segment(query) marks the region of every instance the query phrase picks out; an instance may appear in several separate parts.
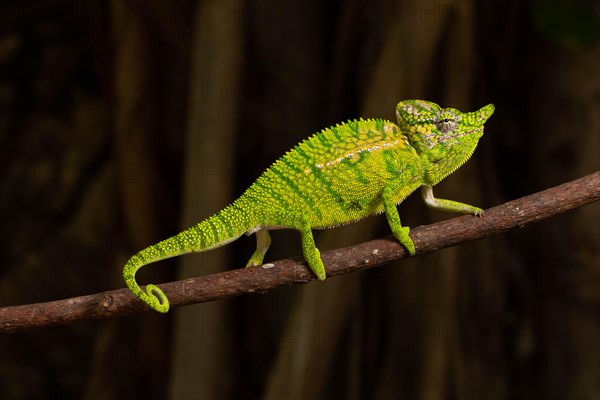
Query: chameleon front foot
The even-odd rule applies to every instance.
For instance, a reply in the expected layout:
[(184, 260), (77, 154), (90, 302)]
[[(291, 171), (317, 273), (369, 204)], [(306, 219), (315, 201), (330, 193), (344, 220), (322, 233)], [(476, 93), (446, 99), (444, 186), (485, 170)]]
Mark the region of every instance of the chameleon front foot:
[(422, 197), (427, 206), (434, 209), (446, 212), (451, 212), (463, 214), (469, 214), (480, 217), (483, 216), (484, 212), (481, 208), (464, 203), (452, 200), (436, 198), (433, 193), (432, 186), (426, 185), (422, 187)]
[(414, 243), (409, 236), (410, 228), (408, 227), (401, 227), (393, 231), (393, 233), (396, 238), (407, 250), (411, 256), (415, 255), (416, 250), (415, 249)]
[[(413, 189), (412, 187), (406, 187), (402, 185), (403, 179), (399, 179), (394, 182), (385, 188), (382, 196), (383, 198), (385, 214), (389, 225), (395, 238), (405, 247), (411, 256), (415, 255), (415, 248), (414, 243), (409, 236), (410, 228), (402, 225), (396, 206), (396, 203), (393, 199), (394, 194), (399, 190), (403, 190), (409, 194)], [(404, 196), (403, 192), (400, 196)]]

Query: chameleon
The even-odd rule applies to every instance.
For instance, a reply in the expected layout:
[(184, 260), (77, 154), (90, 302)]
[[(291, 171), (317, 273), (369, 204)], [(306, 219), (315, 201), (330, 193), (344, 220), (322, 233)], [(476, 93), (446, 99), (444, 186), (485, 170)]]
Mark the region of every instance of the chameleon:
[(243, 235), (255, 234), (257, 246), (245, 267), (260, 266), (271, 243), (269, 229), (294, 229), (300, 232), (303, 257), (318, 280), (326, 280), (326, 271), (313, 237), (312, 229), (325, 229), (351, 223), (372, 215), (384, 213), (393, 234), (411, 255), (415, 255), (415, 246), (409, 235), (410, 228), (401, 225), (397, 205), (418, 188), (422, 188), (422, 197), (427, 206), (444, 211), (482, 216), (483, 209), (455, 201), (433, 197), (432, 187), (459, 168), (471, 157), (483, 133), (484, 124), (494, 112), (494, 104), (489, 104), (476, 111), (463, 113), (453, 108), (443, 108), (432, 102), (421, 100), (404, 100), (396, 105), (397, 125), (385, 119), (357, 119), (326, 128), (303, 141), (275, 162), (238, 198), (222, 210), (182, 232), (148, 247), (133, 255), (124, 266), (123, 275), (125, 282), (134, 295), (158, 312), (165, 313), (169, 310), (169, 301), (163, 291), (155, 285), (149, 284), (144, 292), (135, 279), (136, 272), (145, 265), (168, 258), (194, 252), (203, 252), (228, 244)]

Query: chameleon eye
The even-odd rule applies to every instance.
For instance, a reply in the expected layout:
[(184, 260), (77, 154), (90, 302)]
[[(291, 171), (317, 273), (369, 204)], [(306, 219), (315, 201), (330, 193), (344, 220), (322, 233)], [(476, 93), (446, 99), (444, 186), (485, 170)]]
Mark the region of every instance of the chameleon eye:
[(445, 133), (453, 131), (456, 127), (457, 126), (457, 122), (453, 119), (449, 118), (445, 118), (437, 121), (435, 123), (436, 128), (443, 133)]

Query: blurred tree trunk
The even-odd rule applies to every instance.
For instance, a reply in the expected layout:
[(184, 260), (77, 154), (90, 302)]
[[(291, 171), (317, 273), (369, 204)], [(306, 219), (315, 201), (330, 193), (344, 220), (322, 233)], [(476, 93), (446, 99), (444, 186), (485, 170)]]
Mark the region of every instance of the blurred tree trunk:
[[(159, 239), (161, 230), (160, 220), (147, 215), (162, 215), (157, 197), (167, 192), (159, 189), (162, 184), (153, 145), (158, 126), (157, 97), (151, 92), (154, 87), (150, 61), (153, 57), (148, 41), (146, 20), (139, 17), (125, 2), (113, 1), (111, 10), (113, 33), (117, 43), (114, 74), (116, 102), (114, 111), (115, 119), (115, 143), (118, 177), (122, 194), (124, 215), (133, 247), (139, 249)], [(122, 366), (115, 368), (127, 356), (135, 367), (130, 369), (129, 380), (157, 380), (163, 372), (152, 365), (135, 361), (138, 354), (143, 354), (144, 350), (152, 349), (158, 365), (163, 365), (167, 359), (163, 343), (168, 339), (166, 325), (149, 315), (145, 315), (141, 318), (136, 318), (141, 330), (152, 331), (152, 335), (139, 335), (146, 340), (122, 341), (131, 331), (130, 321), (113, 321), (102, 326), (96, 338), (92, 373), (86, 389), (86, 399), (109, 399), (121, 396), (141, 395), (148, 398), (158, 398), (153, 391), (157, 390), (164, 393), (165, 389), (156, 386), (143, 388), (137, 393), (127, 380), (119, 379), (123, 374)]]
[[(195, 29), (192, 48), (192, 67), (185, 147), (184, 191), (182, 228), (187, 228), (225, 207), (233, 198), (233, 175), (238, 123), (239, 78), (242, 60), (241, 48), (244, 17), (242, 13), (244, 2), (240, 1), (224, 3), (201, 2), (197, 6), (195, 14)], [(187, 307), (175, 310), (175, 329), (172, 379), (170, 386), (170, 398), (175, 399), (191, 398), (228, 399), (235, 397), (236, 365), (231, 306), (230, 302), (224, 301)], [(195, 257), (190, 256), (179, 259), (182, 265), (180, 278), (218, 272), (232, 263), (227, 251), (219, 250)]]
[[(179, 8), (164, 8), (157, 0), (142, 3), (113, 1), (107, 9), (115, 46), (114, 63), (114, 127), (115, 173), (124, 222), (117, 225), (127, 227), (122, 236), (125, 242), (116, 259), (115, 278), (119, 277), (122, 266), (130, 254), (162, 239), (175, 228), (175, 204), (179, 195), (172, 190), (179, 185), (174, 172), (179, 173), (177, 165), (170, 167), (164, 161), (172, 157), (182, 126), (177, 112), (185, 103), (182, 93), (186, 81), (176, 74), (186, 74), (185, 24), (174, 25), (172, 21), (180, 19)], [(167, 381), (161, 378), (169, 373), (170, 318), (146, 313), (132, 319), (107, 321), (98, 331), (95, 342), (90, 378), (85, 389), (87, 399), (110, 399), (126, 397), (164, 398), (167, 391)], [(141, 280), (149, 279), (154, 282), (171, 281), (174, 276), (168, 260), (162, 268), (143, 272)], [(156, 32), (168, 42), (178, 44), (167, 50), (156, 41)], [(169, 59), (169, 62), (156, 63), (156, 59)], [(141, 386), (138, 382), (153, 382)]]
[[(575, 211), (573, 215), (554, 218), (542, 226), (535, 226), (525, 234), (534, 248), (518, 248), (522, 258), (528, 261), (525, 268), (530, 282), (530, 294), (534, 309), (535, 340), (525, 355), (529, 365), (536, 364), (541, 365), (537, 379), (542, 397), (549, 399), (600, 399), (600, 320), (598, 312), (600, 305), (600, 204), (596, 203)], [(528, 100), (529, 117), (527, 127), (530, 133), (528, 151), (532, 161), (531, 180), (538, 184), (531, 191), (548, 187), (600, 169), (600, 64), (600, 46), (580, 49), (572, 49), (552, 43), (536, 46), (535, 52), (531, 54), (531, 91)]]

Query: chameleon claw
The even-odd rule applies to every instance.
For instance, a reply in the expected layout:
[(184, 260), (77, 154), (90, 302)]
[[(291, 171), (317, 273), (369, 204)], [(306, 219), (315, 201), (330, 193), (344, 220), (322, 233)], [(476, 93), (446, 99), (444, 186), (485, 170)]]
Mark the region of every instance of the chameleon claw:
[(404, 242), (402, 243), (408, 252), (410, 256), (414, 256), (416, 252), (415, 246), (413, 241), (409, 239), (411, 241)]
[(257, 258), (256, 260), (254, 256), (250, 258), (246, 265), (246, 268), (248, 268), (261, 265), (263, 264), (263, 260), (262, 259), (258, 260)]

